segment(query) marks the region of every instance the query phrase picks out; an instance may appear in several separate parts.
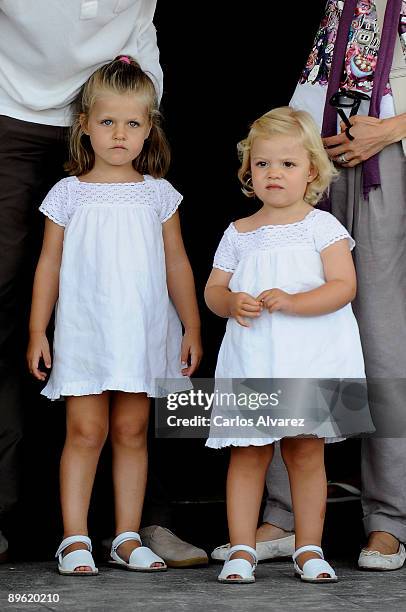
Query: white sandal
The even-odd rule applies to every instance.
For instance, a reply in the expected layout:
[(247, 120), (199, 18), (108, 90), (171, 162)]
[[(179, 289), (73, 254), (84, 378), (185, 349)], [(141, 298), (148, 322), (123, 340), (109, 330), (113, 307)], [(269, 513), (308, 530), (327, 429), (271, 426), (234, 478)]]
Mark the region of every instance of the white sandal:
[[(149, 548), (142, 545), (131, 552), (128, 562), (124, 561), (117, 553), (118, 547), (125, 542), (135, 540), (141, 544), (141, 538), (137, 532), (128, 531), (120, 534), (113, 540), (111, 547), (111, 559), (109, 560), (109, 564), (131, 571), (154, 572), (165, 571), (167, 570), (167, 566), (162, 558), (157, 555)], [(154, 563), (160, 563), (164, 565), (157, 567), (150, 567)]]
[[(55, 557), (58, 558), (58, 570), (61, 575), (80, 576), (93, 576), (98, 575), (98, 568), (96, 568), (91, 552), (92, 552), (92, 547), (90, 537), (83, 535), (74, 535), (66, 538), (62, 541), (56, 553)], [(69, 546), (75, 543), (82, 543), (86, 544), (88, 550), (79, 549), (66, 554), (65, 556), (62, 555), (63, 551)], [(91, 571), (75, 571), (75, 569), (80, 566), (87, 566), (91, 568)]]
[[(222, 583), (234, 583), (238, 584), (251, 583), (255, 583), (255, 577), (254, 573), (257, 565), (258, 560), (256, 550), (250, 546), (244, 545), (237, 545), (230, 547), (226, 555), (226, 559), (221, 572), (218, 576), (217, 580)], [(255, 564), (251, 564), (248, 560), (240, 558), (234, 559), (229, 559), (236, 551), (244, 551), (250, 554)], [(241, 578), (235, 579), (229, 578), (230, 575), (237, 575)]]
[[(338, 578), (333, 569), (326, 560), (325, 562), (322, 549), (318, 546), (314, 545), (305, 545), (296, 550), (292, 557), (294, 564), (294, 570), (296, 575), (306, 582), (316, 583), (337, 582)], [(320, 555), (320, 559), (308, 559), (303, 565), (303, 569), (300, 568), (296, 562), (297, 557), (304, 552), (314, 552)], [(321, 574), (329, 574), (329, 577), (317, 577)]]

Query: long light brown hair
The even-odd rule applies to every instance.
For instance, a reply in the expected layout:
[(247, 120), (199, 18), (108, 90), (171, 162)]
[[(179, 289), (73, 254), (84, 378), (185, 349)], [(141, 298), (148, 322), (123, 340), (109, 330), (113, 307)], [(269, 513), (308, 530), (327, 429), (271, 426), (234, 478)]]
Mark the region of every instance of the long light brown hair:
[(156, 178), (164, 177), (170, 165), (170, 149), (165, 135), (161, 127), (161, 115), (159, 111), (156, 90), (150, 77), (144, 72), (136, 61), (131, 56), (119, 56), (101, 67), (92, 74), (82, 87), (73, 103), (73, 123), (70, 130), (70, 158), (65, 167), (69, 174), (79, 176), (87, 173), (94, 167), (95, 157), (89, 137), (85, 133), (82, 126), (83, 117), (87, 118), (98, 95), (102, 92), (108, 91), (118, 94), (132, 94), (142, 97), (146, 104), (151, 130), (142, 150), (137, 158), (133, 160), (133, 167), (142, 174), (148, 174)]

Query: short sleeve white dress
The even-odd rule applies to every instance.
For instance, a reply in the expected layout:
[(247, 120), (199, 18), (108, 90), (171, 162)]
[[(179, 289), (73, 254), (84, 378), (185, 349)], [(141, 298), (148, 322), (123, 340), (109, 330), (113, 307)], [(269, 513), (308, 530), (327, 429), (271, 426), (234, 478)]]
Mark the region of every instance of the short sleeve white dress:
[[(350, 304), (334, 312), (318, 316), (294, 316), (280, 312), (270, 314), (265, 309), (258, 318), (250, 319), (248, 328), (239, 325), (235, 319), (229, 317), (219, 353), (215, 375), (216, 379), (282, 379), (286, 378), (339, 379), (365, 379), (364, 363), (358, 326)], [(351, 250), (355, 243), (347, 231), (335, 217), (327, 212), (314, 209), (300, 222), (283, 225), (268, 225), (249, 232), (239, 233), (232, 222), (225, 232), (214, 257), (214, 267), (232, 273), (229, 286), (232, 292), (246, 292), (255, 297), (266, 289), (278, 288), (289, 293), (305, 292), (326, 283), (320, 253), (327, 247), (340, 240), (347, 239)], [(278, 439), (274, 434), (257, 438), (234, 438), (232, 427), (227, 438), (227, 428), (221, 427), (222, 438), (216, 436), (220, 430), (212, 427), (206, 445), (215, 448), (232, 445), (244, 446), (269, 444)], [(366, 421), (356, 433), (373, 430), (368, 411)], [(226, 408), (213, 404), (212, 421), (216, 415), (227, 413)], [(332, 429), (331, 440), (337, 440)]]
[(172, 391), (190, 389), (190, 381), (181, 376), (181, 351), (182, 330), (180, 320), (168, 295), (162, 229), (162, 224), (172, 216), (183, 198), (167, 180), (145, 176), (143, 181), (132, 183), (86, 183), (73, 176), (63, 179), (52, 188), (41, 205), (40, 210), (55, 223), (65, 228), (59, 287), (59, 296), (56, 308), (53, 363), (50, 379), (41, 393), (52, 400), (65, 396), (78, 396), (101, 393), (105, 390), (119, 390), (129, 392), (144, 392), (153, 397), (159, 396), (156, 379), (170, 379), (165, 387)]

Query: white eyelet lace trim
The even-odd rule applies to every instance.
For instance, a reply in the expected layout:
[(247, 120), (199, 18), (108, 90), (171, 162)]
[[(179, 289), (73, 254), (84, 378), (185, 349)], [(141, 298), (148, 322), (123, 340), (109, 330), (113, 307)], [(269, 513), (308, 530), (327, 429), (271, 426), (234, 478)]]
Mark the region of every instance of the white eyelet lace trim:
[(216, 252), (213, 266), (227, 272), (234, 272), (239, 262), (253, 252), (286, 248), (309, 248), (320, 252), (332, 244), (343, 239), (348, 239), (350, 248), (354, 247), (355, 243), (343, 225), (332, 214), (315, 209), (311, 211), (303, 220), (291, 224), (279, 225), (266, 225), (249, 232), (238, 232), (233, 223), (227, 228)]
[(182, 196), (166, 179), (155, 179), (146, 175), (144, 181), (129, 183), (96, 183), (82, 182), (76, 177), (69, 177), (61, 180), (53, 187), (44, 200), (39, 210), (59, 225), (66, 226), (73, 215), (78, 208), (86, 205), (99, 206), (148, 206), (154, 209), (162, 224), (174, 214), (182, 200)]

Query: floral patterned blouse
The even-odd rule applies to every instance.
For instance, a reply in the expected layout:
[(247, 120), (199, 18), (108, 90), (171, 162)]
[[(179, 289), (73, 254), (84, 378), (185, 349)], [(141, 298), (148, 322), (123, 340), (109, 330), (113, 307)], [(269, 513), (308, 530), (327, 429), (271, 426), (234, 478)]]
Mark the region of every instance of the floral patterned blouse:
[[(346, 53), (341, 87), (347, 89), (358, 90), (368, 94), (372, 92), (374, 74), (380, 42), (380, 35), (378, 25), (376, 8), (374, 0), (359, 0), (350, 29)], [(327, 86), (339, 21), (344, 5), (344, 0), (328, 0), (324, 16), (317, 32), (311, 52), (301, 76), (299, 83), (307, 83), (323, 85)], [(402, 0), (399, 27), (399, 32), (404, 53), (406, 58), (406, 0)], [(391, 93), (389, 83), (384, 93)]]

